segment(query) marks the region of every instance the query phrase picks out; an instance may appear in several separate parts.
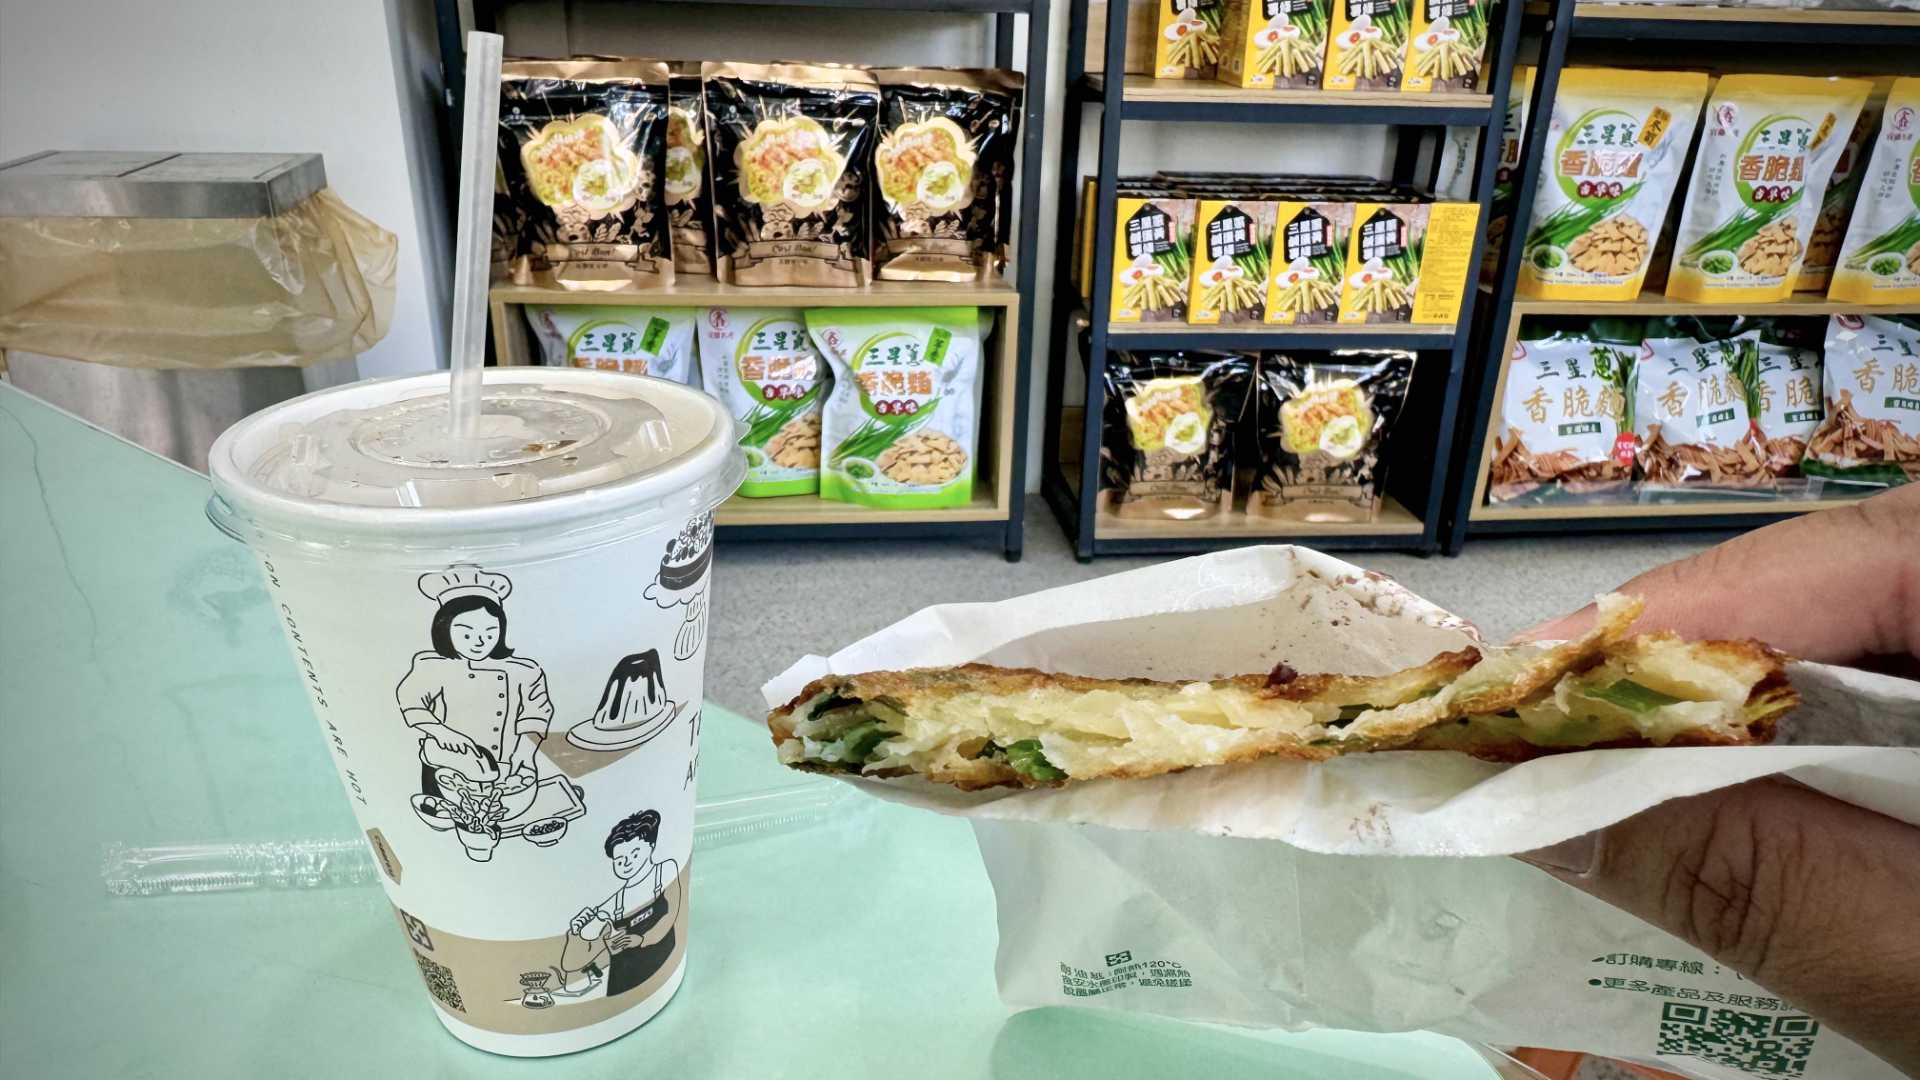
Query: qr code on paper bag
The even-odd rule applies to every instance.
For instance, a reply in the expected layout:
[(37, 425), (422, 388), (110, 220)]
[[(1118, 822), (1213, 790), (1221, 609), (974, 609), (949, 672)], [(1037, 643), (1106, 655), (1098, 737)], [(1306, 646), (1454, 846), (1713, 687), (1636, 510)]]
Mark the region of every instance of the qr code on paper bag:
[(1819, 1027), (1817, 1021), (1801, 1015), (1778, 1016), (1678, 1002), (1666, 1002), (1662, 1012), (1658, 1041), (1658, 1054), (1694, 1056), (1712, 1064), (1740, 1070), (1759, 1076), (1803, 1076)]

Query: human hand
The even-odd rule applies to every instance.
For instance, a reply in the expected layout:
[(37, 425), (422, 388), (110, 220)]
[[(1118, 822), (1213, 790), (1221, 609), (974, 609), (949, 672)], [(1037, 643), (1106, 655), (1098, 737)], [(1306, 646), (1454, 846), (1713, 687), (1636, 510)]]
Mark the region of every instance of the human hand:
[(478, 758), (480, 752), (478, 745), (465, 735), (443, 724), (425, 724), (420, 729), (442, 749), (450, 753), (471, 755)]
[[(1913, 925), (1920, 884), (1920, 828), (1835, 800), (1784, 778), (1769, 778), (1663, 803), (1605, 829), (1520, 857), (1578, 888), (1672, 933), (1811, 1013), (1905, 1072), (1920, 1073), (1920, 937)], [(1920, 484), (1848, 507), (1828, 510), (1775, 525), (1639, 576), (1618, 590), (1646, 598), (1642, 630), (1670, 629), (1693, 637), (1757, 638), (1789, 653), (1821, 662), (1920, 670)], [(1523, 638), (1571, 638), (1592, 622), (1590, 609), (1525, 632)]]
[(642, 943), (631, 934), (623, 932), (615, 937), (610, 943), (610, 947), (613, 952), (621, 952)]

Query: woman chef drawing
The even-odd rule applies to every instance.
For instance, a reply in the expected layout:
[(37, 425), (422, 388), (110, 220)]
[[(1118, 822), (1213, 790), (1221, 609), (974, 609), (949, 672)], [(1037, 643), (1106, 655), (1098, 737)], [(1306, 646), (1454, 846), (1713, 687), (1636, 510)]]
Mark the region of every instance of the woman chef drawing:
[(609, 997), (642, 985), (665, 966), (675, 950), (675, 927), (685, 899), (676, 860), (656, 858), (661, 819), (658, 812), (650, 809), (632, 815), (615, 824), (603, 846), (622, 885), (596, 907), (583, 908), (569, 924), (560, 967), (569, 972), (585, 969), (606, 976), (605, 992)]
[(422, 792), (436, 797), (442, 794), (433, 774), (437, 768), (450, 768), (475, 781), (487, 781), (515, 771), (539, 779), (535, 754), (553, 715), (544, 672), (536, 662), (513, 654), (506, 641), (507, 620), (502, 604), (513, 588), (508, 577), (467, 564), (420, 577), (419, 591), (439, 606), (431, 624), (431, 649), (415, 654), (410, 671), (396, 689), (402, 719), (421, 736)]

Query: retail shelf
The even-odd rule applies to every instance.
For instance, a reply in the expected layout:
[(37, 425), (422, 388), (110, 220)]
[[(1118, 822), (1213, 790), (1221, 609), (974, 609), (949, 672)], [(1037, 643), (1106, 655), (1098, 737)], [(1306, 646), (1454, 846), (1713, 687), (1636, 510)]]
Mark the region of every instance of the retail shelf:
[(856, 288), (790, 286), (752, 287), (721, 284), (711, 277), (682, 275), (669, 288), (610, 292), (573, 290), (548, 286), (525, 286), (502, 282), (491, 286), (490, 297), (494, 302), (508, 304), (609, 305), (661, 307), (711, 305), (846, 307), (964, 306), (1013, 307), (1019, 303), (1019, 291), (999, 276), (983, 282), (959, 283), (912, 281), (878, 281)]
[(1599, 316), (1622, 315), (1739, 315), (1812, 316), (1842, 313), (1899, 314), (1920, 311), (1920, 305), (1876, 305), (1830, 300), (1818, 293), (1799, 293), (1779, 302), (1695, 302), (1675, 300), (1654, 292), (1646, 292), (1634, 301), (1583, 301), (1516, 299), (1512, 306), (1515, 317), (1531, 315), (1584, 315)]
[(1771, 499), (1735, 496), (1717, 499), (1703, 496), (1687, 501), (1664, 502), (1537, 504), (1524, 505), (1492, 504), (1477, 506), (1470, 515), (1475, 525), (1496, 522), (1625, 520), (1647, 518), (1667, 520), (1702, 517), (1783, 517), (1848, 505), (1858, 500), (1845, 498), (1825, 499)]
[(720, 526), (760, 527), (764, 526), (882, 524), (941, 524), (961, 522), (1006, 522), (1009, 512), (1008, 506), (997, 504), (991, 490), (977, 490), (971, 502), (964, 506), (937, 509), (887, 510), (822, 499), (813, 494), (751, 499), (734, 495), (715, 510), (715, 523)]
[[(1243, 89), (1209, 81), (1156, 79), (1139, 75), (1127, 75), (1122, 89), (1124, 114), (1127, 119), (1174, 121), (1424, 125), (1476, 125), (1485, 124), (1493, 104), (1490, 94), (1430, 94)], [(1086, 75), (1076, 90), (1080, 99), (1100, 103), (1106, 86), (1103, 74)]]
[(1451, 325), (1384, 324), (1345, 326), (1198, 326), (1164, 323), (1115, 323), (1108, 326), (1108, 347), (1119, 349), (1267, 349), (1290, 348), (1306, 350), (1324, 350), (1348, 348), (1372, 348), (1422, 350), (1450, 348), (1458, 329)]
[(1421, 520), (1391, 497), (1386, 497), (1374, 522), (1293, 522), (1255, 516), (1239, 511), (1188, 521), (1116, 517), (1103, 506), (1094, 519), (1096, 541), (1191, 539), (1235, 543), (1366, 536), (1420, 537), (1424, 530)]
[(1856, 44), (1896, 45), (1909, 42), (1920, 43), (1920, 12), (1827, 10), (1823, 9), (1637, 4), (1576, 3), (1571, 34), (1580, 38), (1653, 39), (1812, 44)]
[(1850, 505), (1858, 499), (1765, 499), (1734, 496), (1716, 498), (1706, 494), (1685, 502), (1585, 503), (1517, 505), (1502, 504), (1478, 505), (1470, 511), (1467, 523), (1470, 536), (1524, 535), (1528, 534), (1661, 531), (1687, 529), (1749, 529), (1799, 515)]

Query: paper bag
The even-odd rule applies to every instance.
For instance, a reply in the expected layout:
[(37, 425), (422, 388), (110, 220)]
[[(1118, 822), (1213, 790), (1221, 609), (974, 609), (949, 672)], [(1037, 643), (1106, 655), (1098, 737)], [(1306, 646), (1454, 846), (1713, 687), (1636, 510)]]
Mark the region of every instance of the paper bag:
[[(1844, 744), (1580, 751), (1507, 767), (1446, 752), (1373, 752), (1317, 763), (1275, 759), (1138, 780), (1091, 781), (1062, 788), (964, 793), (916, 781), (852, 781), (878, 796), (971, 818), (997, 897), (1000, 934), (997, 973), (1003, 998), (1019, 1006), (1071, 1004), (1263, 1027), (1432, 1030), (1486, 1043), (1571, 1049), (1644, 1060), (1697, 1077), (1899, 1075), (1801, 1010), (1676, 939), (1504, 855), (1563, 841), (1667, 800), (1778, 772), (1905, 822), (1920, 823), (1920, 750)], [(1283, 659), (1298, 670), (1380, 674), (1479, 640), (1472, 627), (1380, 576), (1306, 549), (1263, 546), (1186, 559), (1005, 601), (929, 608), (827, 658), (807, 657), (763, 689), (776, 706), (820, 674), (980, 661), (1094, 675), (1201, 679), (1265, 670)], [(1796, 663), (1789, 674), (1806, 699), (1786, 736), (1856, 740), (1888, 720), (1920, 731), (1920, 687), (1899, 679)]]

